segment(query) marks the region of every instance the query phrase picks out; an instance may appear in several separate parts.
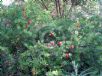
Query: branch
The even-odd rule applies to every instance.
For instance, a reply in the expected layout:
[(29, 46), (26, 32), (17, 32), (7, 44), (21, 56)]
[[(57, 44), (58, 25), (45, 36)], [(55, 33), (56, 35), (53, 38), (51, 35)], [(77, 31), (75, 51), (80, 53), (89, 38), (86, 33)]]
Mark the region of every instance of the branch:
[(48, 10), (48, 8), (44, 2), (45, 1), (41, 0), (41, 3), (43, 7), (47, 10)]

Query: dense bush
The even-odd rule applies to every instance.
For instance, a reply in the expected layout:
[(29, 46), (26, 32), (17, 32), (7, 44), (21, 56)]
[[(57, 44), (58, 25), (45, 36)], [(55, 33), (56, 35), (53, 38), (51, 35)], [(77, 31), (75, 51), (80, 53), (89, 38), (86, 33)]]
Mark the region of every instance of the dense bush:
[[(17, 7), (13, 5), (13, 6), (4, 9), (0, 9), (3, 11), (0, 14), (1, 18), (0, 23), (1, 23), (0, 28), (0, 75), (3, 76), (97, 76), (101, 76), (102, 66), (102, 30), (100, 25), (100, 21), (101, 21), (100, 17), (96, 16), (95, 15), (88, 19), (83, 17), (81, 17), (77, 19), (73, 19), (73, 20), (66, 18), (52, 19), (50, 15), (49, 11), (42, 10), (38, 4), (36, 7), (36, 3), (28, 3), (26, 6), (22, 7)], [(29, 4), (34, 4), (33, 6)]]

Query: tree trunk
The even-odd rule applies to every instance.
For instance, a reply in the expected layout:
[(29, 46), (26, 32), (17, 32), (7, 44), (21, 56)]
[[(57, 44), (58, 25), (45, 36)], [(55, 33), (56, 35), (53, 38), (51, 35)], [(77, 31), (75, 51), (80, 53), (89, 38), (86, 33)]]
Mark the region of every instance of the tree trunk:
[[(102, 19), (102, 0), (98, 0), (99, 4), (99, 17), (101, 17)], [(100, 26), (102, 27), (102, 22), (100, 22)]]
[(102, 0), (99, 0), (99, 12), (100, 10), (99, 16), (102, 17)]

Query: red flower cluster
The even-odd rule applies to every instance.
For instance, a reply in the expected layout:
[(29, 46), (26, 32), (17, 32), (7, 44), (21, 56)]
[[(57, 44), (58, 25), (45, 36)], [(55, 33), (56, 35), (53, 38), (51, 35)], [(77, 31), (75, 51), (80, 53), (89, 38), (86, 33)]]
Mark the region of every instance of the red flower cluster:
[(58, 43), (58, 46), (61, 46), (62, 44), (62, 42), (60, 40)]
[(73, 55), (71, 53), (67, 52), (65, 53), (65, 57), (67, 60)]
[(68, 48), (73, 49), (76, 47), (73, 45), (72, 45)]
[(65, 54), (65, 58), (68, 59), (70, 58), (68, 57), (70, 57), (68, 52), (66, 53)]
[(50, 43), (53, 47), (55, 45), (54, 41), (51, 41)]
[(49, 35), (51, 37), (55, 36), (53, 35), (55, 34), (51, 32)]
[(29, 19), (26, 25), (26, 30), (28, 27), (32, 22), (32, 21), (33, 20)]

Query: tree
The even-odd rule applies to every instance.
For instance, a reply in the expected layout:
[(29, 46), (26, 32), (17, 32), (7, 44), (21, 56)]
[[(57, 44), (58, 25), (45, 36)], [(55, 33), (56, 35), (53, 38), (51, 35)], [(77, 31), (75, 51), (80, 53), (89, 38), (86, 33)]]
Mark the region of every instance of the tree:
[(102, 18), (102, 0), (98, 0), (99, 4), (99, 10), (100, 12), (99, 14)]

